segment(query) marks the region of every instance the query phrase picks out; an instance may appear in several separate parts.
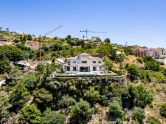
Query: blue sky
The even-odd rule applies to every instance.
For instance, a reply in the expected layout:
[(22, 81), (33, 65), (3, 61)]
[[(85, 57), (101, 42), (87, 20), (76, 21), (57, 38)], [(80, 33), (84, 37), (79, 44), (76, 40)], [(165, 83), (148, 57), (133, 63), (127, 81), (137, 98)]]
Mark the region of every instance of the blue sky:
[(89, 34), (89, 37), (95, 36), (99, 36), (103, 39), (109, 37), (113, 43), (123, 44), (127, 41), (131, 45), (137, 44), (138, 45), (142, 45), (150, 47), (166, 47), (166, 0), (1, 0), (0, 5), (0, 26), (5, 27), (9, 27), (10, 30), (24, 32), (32, 34), (43, 34), (52, 29), (60, 25), (63, 25), (63, 27), (52, 34), (52, 36), (64, 37), (70, 33), (73, 37), (81, 37), (85, 34), (80, 33), (80, 29), (81, 30), (87, 29), (95, 31), (101, 31), (108, 32), (108, 34)]

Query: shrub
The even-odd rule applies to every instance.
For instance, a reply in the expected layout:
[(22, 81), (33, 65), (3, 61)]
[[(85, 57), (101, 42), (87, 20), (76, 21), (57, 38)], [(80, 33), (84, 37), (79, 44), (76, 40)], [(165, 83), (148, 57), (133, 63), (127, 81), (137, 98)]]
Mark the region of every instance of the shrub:
[(116, 71), (117, 75), (121, 75), (120, 76), (124, 74), (125, 74), (125, 70), (121, 69)]
[(70, 106), (74, 105), (76, 102), (74, 98), (66, 96), (63, 96), (61, 100), (58, 101), (58, 105), (63, 108), (68, 108)]
[(40, 62), (37, 66), (37, 71), (40, 75), (41, 74), (45, 73), (46, 69), (45, 65), (41, 63)]
[(109, 43), (110, 43), (110, 39), (108, 38), (107, 38), (103, 41)]
[(139, 72), (139, 78), (144, 81), (151, 81), (151, 75), (150, 71), (142, 69), (140, 69)]
[(23, 84), (19, 83), (21, 84), (19, 84), (14, 88), (9, 97), (9, 102), (12, 106), (10, 108), (11, 111), (17, 111), (24, 106), (24, 104), (28, 101), (30, 94), (29, 93)]
[(23, 108), (21, 111), (19, 118), (19, 122), (22, 123), (36, 124), (40, 124), (41, 120), (41, 116), (40, 118), (41, 113), (40, 110), (38, 110), (36, 106), (33, 104), (31, 105), (29, 105)]
[(51, 111), (51, 109), (46, 109), (46, 112), (45, 110), (44, 115), (41, 120), (42, 124), (64, 124), (65, 122), (65, 116), (64, 115), (59, 113), (60, 112)]
[(39, 108), (40, 106), (41, 110), (44, 110), (48, 105), (49, 107), (53, 99), (53, 97), (51, 93), (48, 92), (50, 91), (45, 90), (47, 89), (42, 88), (41, 89), (35, 90), (33, 94), (34, 98), (34, 102), (38, 105)]
[(166, 77), (166, 68), (165, 67), (161, 67), (160, 70), (160, 72), (164, 74)]
[(11, 61), (17, 61), (22, 60), (26, 58), (27, 58), (27, 57), (22, 50), (16, 47), (12, 46), (0, 46), (0, 58), (2, 59), (6, 58), (10, 60)]
[(104, 106), (108, 105), (108, 97), (105, 95), (100, 95), (100, 104)]
[(142, 64), (144, 62), (142, 58), (138, 57), (140, 58), (137, 58), (137, 61)]
[(8, 77), (12, 80), (16, 80), (21, 79), (21, 78), (23, 74), (21, 70), (17, 67), (13, 67), (12, 69), (11, 67), (9, 74), (8, 72)]
[(28, 34), (27, 36), (26, 34), (26, 39), (28, 40), (32, 40), (32, 35)]
[(135, 105), (136, 105), (143, 108), (147, 106), (145, 105), (151, 104), (154, 99), (154, 93), (151, 91), (144, 89), (143, 86), (139, 86), (135, 87), (132, 87), (129, 89), (132, 97), (133, 97), (133, 101), (135, 98)]
[(148, 117), (147, 123), (148, 122), (150, 124), (161, 124), (161, 123), (157, 118), (153, 117)]
[(122, 99), (123, 105), (124, 107), (128, 107), (130, 109), (134, 107), (135, 106), (141, 107), (142, 108), (147, 107), (145, 106), (151, 104), (154, 98), (154, 94), (150, 89), (150, 91), (143, 88), (145, 87), (141, 86), (134, 86), (130, 85), (127, 90), (127, 91), (122, 94)]
[(148, 70), (159, 71), (160, 67), (160, 63), (155, 61), (149, 61), (145, 62), (145, 69)]
[(126, 54), (122, 53), (117, 54), (116, 52), (115, 58), (115, 62), (123, 62), (125, 59), (125, 55)]
[(114, 100), (115, 101), (110, 102), (109, 105), (109, 109), (110, 115), (117, 119), (119, 119), (124, 120), (125, 118), (125, 114), (122, 110), (122, 107), (119, 102)]
[(0, 60), (0, 74), (6, 73), (10, 71), (11, 67), (10, 66), (10, 61), (8, 60)]
[(103, 56), (109, 56), (111, 53), (113, 49), (112, 45), (109, 43), (104, 43), (97, 48), (97, 53), (98, 53)]
[(27, 75), (23, 78), (23, 82), (26, 88), (30, 91), (32, 91), (35, 87), (36, 89), (37, 84), (38, 80), (37, 82), (37, 77), (33, 74), (29, 74)]
[(90, 87), (88, 91), (87, 89), (84, 94), (84, 96), (87, 100), (88, 101), (93, 104), (94, 102), (98, 101), (100, 97), (99, 92), (94, 89), (94, 87)]
[(166, 117), (166, 103), (165, 103), (161, 105), (160, 110), (160, 115), (164, 117)]
[(139, 72), (138, 71), (138, 67), (134, 64), (130, 64), (132, 65), (128, 65), (127, 70), (129, 74), (130, 79), (133, 80), (137, 79)]
[(77, 103), (73, 106), (71, 108), (70, 112), (72, 117), (76, 119), (79, 123), (82, 123), (86, 121), (87, 117), (91, 114), (92, 114), (93, 111), (92, 110), (90, 107), (90, 104), (88, 102), (81, 100), (81, 101)]
[(113, 66), (113, 62), (111, 60), (107, 59), (106, 59), (104, 65), (107, 69), (108, 67), (108, 70), (111, 70)]
[(135, 120), (139, 121), (141, 124), (142, 120), (146, 117), (145, 116), (144, 114), (145, 114), (143, 109), (141, 108), (139, 108), (135, 107), (132, 112), (132, 118)]
[(30, 51), (31, 49), (25, 46), (25, 44), (20, 43), (16, 45), (16, 47), (22, 50), (26, 51)]
[(142, 58), (144, 62), (151, 61), (155, 61), (152, 56), (146, 56), (142, 57)]
[(50, 46), (51, 50), (56, 51), (62, 50), (62, 47), (60, 43), (55, 43), (57, 44), (52, 44), (54, 45)]
[(156, 72), (155, 74), (154, 72), (154, 77), (156, 78), (159, 83), (164, 83), (165, 82), (165, 78), (164, 74), (160, 72)]

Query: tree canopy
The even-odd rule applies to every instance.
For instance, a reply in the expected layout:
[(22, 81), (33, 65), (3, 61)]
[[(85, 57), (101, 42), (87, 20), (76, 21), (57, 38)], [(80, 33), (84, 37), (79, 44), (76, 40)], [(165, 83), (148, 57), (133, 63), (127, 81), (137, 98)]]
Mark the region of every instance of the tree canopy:
[(34, 104), (30, 104), (32, 105), (25, 106), (21, 111), (19, 118), (19, 122), (22, 123), (36, 124), (40, 124), (41, 122), (41, 116), (40, 118), (41, 113), (40, 110), (38, 110), (36, 106)]
[(42, 117), (41, 122), (44, 124), (65, 124), (65, 115), (62, 114), (58, 112), (52, 111), (50, 110), (52, 109), (46, 109), (45, 113), (44, 111), (44, 116)]

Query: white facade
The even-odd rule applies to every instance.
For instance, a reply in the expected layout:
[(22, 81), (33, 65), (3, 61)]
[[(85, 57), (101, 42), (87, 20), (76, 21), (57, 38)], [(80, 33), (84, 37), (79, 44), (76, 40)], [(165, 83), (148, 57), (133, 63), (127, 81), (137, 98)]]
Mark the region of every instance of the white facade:
[(165, 65), (166, 65), (166, 58), (157, 58), (159, 59), (154, 59), (157, 61)]
[(106, 71), (104, 67), (103, 66), (104, 63), (103, 62), (101, 58), (97, 57), (90, 56), (89, 54), (83, 53), (75, 57), (68, 58), (67, 57), (66, 62), (63, 66), (63, 69), (64, 73), (73, 74), (73, 75), (88, 74), (98, 75), (102, 75), (106, 74)]

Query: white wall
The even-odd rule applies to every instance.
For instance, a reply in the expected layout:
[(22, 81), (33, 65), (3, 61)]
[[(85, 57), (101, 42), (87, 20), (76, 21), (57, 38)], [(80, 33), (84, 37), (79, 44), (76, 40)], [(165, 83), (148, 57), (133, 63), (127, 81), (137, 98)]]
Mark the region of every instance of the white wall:
[[(67, 61), (71, 62), (70, 63), (69, 65), (65, 64), (63, 67), (63, 71), (66, 73), (74, 73), (72, 74), (80, 73), (79, 71), (80, 67), (87, 66), (91, 67), (90, 68), (90, 72), (82, 72), (82, 73), (86, 73), (90, 74), (88, 73), (96, 74), (100, 74), (98, 73), (103, 72), (105, 71), (100, 71), (100, 68), (103, 64), (102, 60), (88, 60), (84, 59), (84, 57), (83, 56), (79, 57), (79, 59), (74, 60), (76, 59), (68, 59)], [(67, 71), (65, 68), (65, 66), (70, 66), (70, 71)], [(73, 67), (75, 67), (78, 69), (75, 71), (73, 71)], [(93, 67), (96, 67), (96, 71), (93, 71)], [(84, 64), (83, 62), (82, 64), (82, 61), (86, 61), (88, 62)], [(96, 63), (93, 63), (93, 61), (96, 61)], [(100, 61), (101, 63), (98, 62)]]

